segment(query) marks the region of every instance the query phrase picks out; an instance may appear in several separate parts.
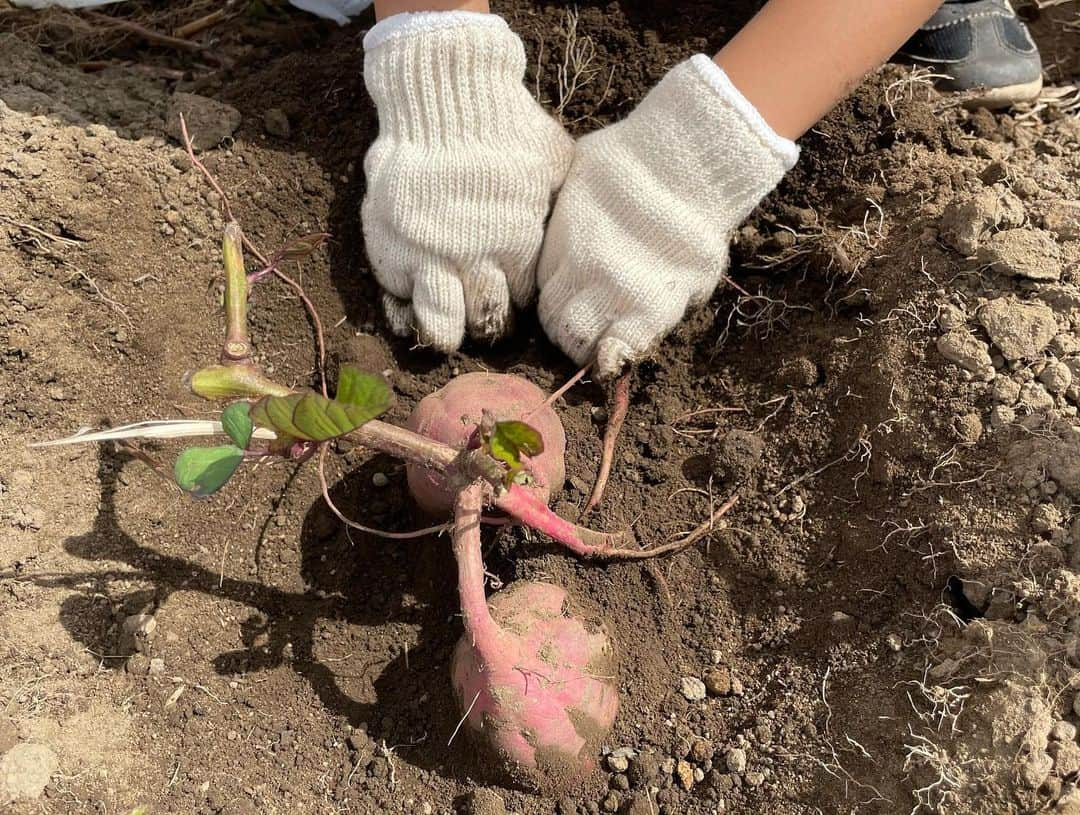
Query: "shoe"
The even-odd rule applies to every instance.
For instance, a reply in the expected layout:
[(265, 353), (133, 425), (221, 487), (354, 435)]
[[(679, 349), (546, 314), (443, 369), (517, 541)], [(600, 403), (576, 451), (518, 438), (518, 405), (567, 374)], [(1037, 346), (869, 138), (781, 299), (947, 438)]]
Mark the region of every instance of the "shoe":
[(1037, 97), (1042, 87), (1042, 70), (1039, 52), (1026, 26), (1017, 16), (1007, 0), (947, 0), (931, 18), (905, 44), (897, 54), (905, 60), (930, 67), (937, 73), (949, 76), (937, 82), (940, 90), (975, 92), (975, 96), (968, 104), (973, 106), (1004, 107)]

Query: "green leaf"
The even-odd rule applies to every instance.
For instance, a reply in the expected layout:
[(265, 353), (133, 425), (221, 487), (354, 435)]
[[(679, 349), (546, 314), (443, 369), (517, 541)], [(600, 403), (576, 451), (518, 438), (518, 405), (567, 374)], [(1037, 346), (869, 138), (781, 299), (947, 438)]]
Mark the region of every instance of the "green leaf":
[(343, 364), (339, 373), (337, 390), (334, 399), (340, 403), (359, 406), (374, 405), (382, 405), (380, 413), (389, 408), (392, 401), (392, 395), (388, 386), (382, 377), (367, 373), (361, 371), (353, 365)]
[(276, 434), (301, 440), (321, 442), (349, 433), (387, 410), (392, 402), (392, 392), (381, 378), (361, 372), (349, 366), (344, 366), (341, 371), (338, 395), (332, 400), (310, 390), (283, 396), (272, 396), (261, 399), (250, 408), (250, 416), (256, 426), (272, 429)]
[(249, 414), (250, 405), (245, 402), (237, 402), (226, 407), (221, 413), (221, 422), (226, 433), (239, 448), (246, 449), (253, 433), (254, 426)]
[(492, 456), (506, 464), (508, 468), (507, 485), (511, 482), (516, 474), (523, 468), (522, 456), (535, 456), (541, 454), (544, 449), (542, 437), (538, 431), (523, 421), (505, 421), (496, 423), (488, 442), (489, 450)]
[(174, 477), (181, 488), (192, 493), (197, 497), (205, 497), (215, 492), (225, 484), (243, 460), (243, 450), (233, 445), (226, 445), (212, 448), (202, 447), (190, 448), (182, 452), (174, 466)]

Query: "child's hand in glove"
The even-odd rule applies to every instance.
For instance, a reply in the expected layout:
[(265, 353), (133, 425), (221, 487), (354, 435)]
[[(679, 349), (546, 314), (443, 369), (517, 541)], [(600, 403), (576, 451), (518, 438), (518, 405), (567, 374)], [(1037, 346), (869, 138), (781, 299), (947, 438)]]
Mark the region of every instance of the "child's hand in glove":
[(706, 302), (726, 271), (731, 234), (798, 158), (797, 145), (777, 135), (712, 60), (700, 54), (674, 68), (626, 119), (581, 139), (549, 225), (538, 273), (540, 319), (548, 336), (580, 365), (595, 359), (600, 377), (612, 376), (647, 353), (682, 319), (688, 307)]
[(465, 335), (484, 340), (496, 340), (511, 329), (513, 308), (528, 305), (535, 295), (535, 270), (553, 194), (561, 184), (572, 157), (573, 142), (560, 125), (545, 112), (523, 85), (525, 55), (522, 43), (496, 15), (456, 11), (396, 14), (377, 24), (365, 37), (365, 81), (378, 110), (379, 134), (363, 162), (368, 186), (361, 211), (367, 251), (377, 278), (384, 289), (384, 307), (392, 330), (445, 352), (458, 348)]

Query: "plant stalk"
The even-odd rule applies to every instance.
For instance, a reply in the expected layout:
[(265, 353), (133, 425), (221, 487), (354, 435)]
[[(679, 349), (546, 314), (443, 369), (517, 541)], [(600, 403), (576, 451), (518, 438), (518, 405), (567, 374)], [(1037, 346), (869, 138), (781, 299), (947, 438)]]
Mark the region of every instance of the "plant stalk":
[(247, 328), (247, 313), (248, 283), (242, 254), (243, 234), (238, 222), (230, 221), (225, 228), (223, 239), (223, 257), (226, 285), (224, 298), (227, 324), (225, 340), (221, 356), (223, 363), (228, 364), (244, 363), (250, 361), (251, 349)]
[(485, 580), (480, 531), (480, 524), (484, 498), (483, 482), (477, 481), (461, 490), (456, 498), (453, 537), (453, 550), (458, 569), (458, 588), (464, 628), (481, 664), (486, 665), (498, 660), (499, 636), (500, 631), (490, 614), (484, 588)]

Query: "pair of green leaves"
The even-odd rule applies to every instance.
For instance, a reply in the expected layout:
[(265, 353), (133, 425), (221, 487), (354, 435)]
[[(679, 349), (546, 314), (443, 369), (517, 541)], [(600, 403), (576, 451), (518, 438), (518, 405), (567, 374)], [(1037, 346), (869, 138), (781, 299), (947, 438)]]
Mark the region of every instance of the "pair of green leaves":
[(179, 456), (174, 467), (174, 475), (180, 487), (198, 497), (205, 497), (215, 492), (225, 484), (242, 462), (256, 426), (273, 430), (277, 437), (277, 450), (285, 449), (296, 441), (323, 442), (349, 433), (387, 410), (392, 402), (392, 394), (387, 384), (379, 377), (364, 373), (351, 366), (343, 366), (340, 373), (337, 393), (332, 400), (310, 390), (281, 396), (267, 396), (254, 403), (238, 402), (228, 406), (221, 414), (222, 427), (233, 443), (228, 445), (190, 448)]
[(505, 484), (508, 488), (523, 469), (522, 455), (532, 457), (541, 454), (544, 450), (543, 440), (539, 432), (527, 423), (520, 421), (501, 421), (495, 423), (490, 433), (484, 440), (491, 456), (505, 464), (507, 468)]
[(249, 405), (245, 402), (237, 402), (225, 408), (221, 415), (222, 426), (234, 444), (211, 447), (194, 447), (183, 451), (177, 459), (174, 468), (174, 476), (179, 486), (197, 497), (205, 497), (215, 492), (226, 483), (244, 459), (245, 450), (255, 429), (249, 413)]

